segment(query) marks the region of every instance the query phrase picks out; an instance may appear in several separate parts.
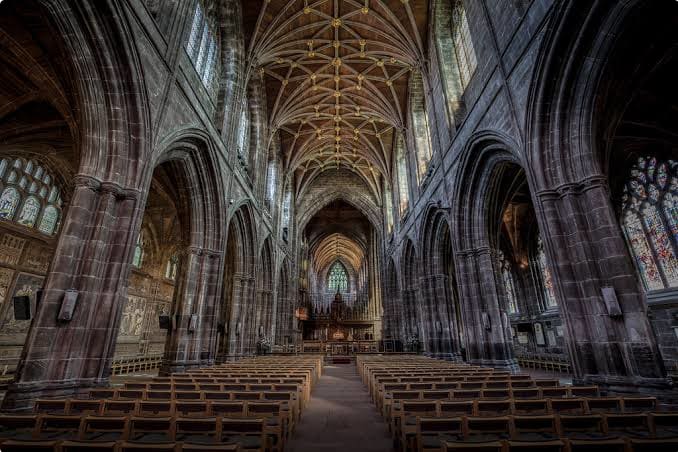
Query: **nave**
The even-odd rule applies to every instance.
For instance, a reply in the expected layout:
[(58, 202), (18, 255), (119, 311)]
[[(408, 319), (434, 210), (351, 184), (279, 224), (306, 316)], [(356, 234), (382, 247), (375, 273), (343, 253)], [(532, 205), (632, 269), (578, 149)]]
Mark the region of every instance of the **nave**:
[(457, 451), (515, 452), (536, 451), (561, 452), (670, 452), (678, 448), (678, 410), (653, 397), (635, 395), (613, 396), (592, 385), (562, 384), (559, 379), (533, 378), (530, 374), (438, 360), (415, 355), (361, 355), (354, 362), (325, 364), (322, 356), (269, 356), (150, 378), (131, 377), (107, 388), (91, 389), (79, 397), (37, 400), (32, 414), (0, 414), (0, 448), (4, 451), (109, 452), (146, 451), (178, 452), (227, 451), (282, 452), (327, 451), (348, 449), (358, 452), (434, 452)]

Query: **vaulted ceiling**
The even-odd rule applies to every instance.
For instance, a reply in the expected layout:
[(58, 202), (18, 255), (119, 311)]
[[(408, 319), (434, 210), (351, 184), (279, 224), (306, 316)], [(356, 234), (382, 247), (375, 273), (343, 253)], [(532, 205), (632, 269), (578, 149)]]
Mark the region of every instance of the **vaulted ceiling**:
[(427, 26), (427, 2), (422, 0), (249, 0), (244, 2), (244, 22), (251, 76), (264, 76), (267, 93), (269, 125), (272, 133), (279, 132), (287, 170), (296, 172), (298, 180), (311, 180), (322, 171), (344, 167), (356, 172), (378, 193), (379, 175), (389, 175), (396, 133), (405, 127), (409, 79), (413, 71), (419, 71), (424, 60), (424, 37)]

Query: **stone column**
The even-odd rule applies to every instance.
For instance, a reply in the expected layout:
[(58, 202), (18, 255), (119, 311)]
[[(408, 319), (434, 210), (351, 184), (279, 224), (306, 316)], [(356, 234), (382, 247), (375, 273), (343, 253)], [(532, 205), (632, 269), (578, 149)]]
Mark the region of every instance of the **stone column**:
[[(621, 392), (634, 391), (649, 392), (670, 387), (647, 312), (646, 299), (637, 276), (611, 203), (606, 179), (603, 176), (538, 192), (537, 212), (543, 219), (543, 236), (553, 275), (558, 301), (566, 328), (566, 340), (571, 357), (575, 379), (579, 383), (606, 385), (613, 390)], [(609, 308), (604, 301), (602, 291), (606, 287), (612, 288), (618, 301), (619, 312)]]
[[(142, 215), (138, 192), (110, 183), (103, 183), (91, 177), (79, 175), (74, 180), (74, 193), (67, 212), (44, 289), (42, 301), (31, 325), (18, 368), (15, 382), (11, 384), (2, 404), (5, 410), (30, 409), (35, 398), (66, 397), (84, 393), (87, 388), (108, 384), (121, 314), (127, 295), (127, 286), (131, 257)], [(77, 300), (71, 320), (58, 320), (65, 292), (71, 289), (77, 291)]]
[(456, 340), (456, 336), (457, 321), (454, 306), (450, 306), (454, 301), (449, 291), (448, 278), (446, 275), (434, 275), (421, 279), (422, 285), (428, 287), (428, 295), (431, 300), (429, 311), (430, 319), (424, 322), (430, 325), (431, 331), (429, 335), (430, 346), (434, 357), (446, 359), (458, 360), (461, 358), (459, 345)]
[(250, 294), (255, 280), (250, 276), (238, 273), (233, 276), (233, 292), (231, 301), (229, 321), (227, 334), (229, 338), (228, 343), (228, 355), (232, 356), (245, 354), (245, 350), (247, 337), (246, 325), (247, 309), (247, 303), (251, 301)]
[(463, 301), (462, 310), (464, 333), (467, 339), (467, 359), (470, 363), (508, 369), (513, 371), (518, 369), (517, 362), (514, 356), (512, 343), (508, 335), (508, 327), (505, 314), (500, 310), (497, 282), (493, 264), (493, 259), (489, 247), (483, 247), (478, 249), (459, 251), (457, 255), (460, 297)]
[(180, 274), (180, 281), (175, 291), (172, 315), (174, 327), (167, 337), (161, 374), (184, 371), (191, 368), (213, 364), (216, 356), (217, 336), (216, 328), (217, 322), (217, 308), (220, 298), (222, 257), (220, 253), (200, 248), (190, 247), (182, 262)]

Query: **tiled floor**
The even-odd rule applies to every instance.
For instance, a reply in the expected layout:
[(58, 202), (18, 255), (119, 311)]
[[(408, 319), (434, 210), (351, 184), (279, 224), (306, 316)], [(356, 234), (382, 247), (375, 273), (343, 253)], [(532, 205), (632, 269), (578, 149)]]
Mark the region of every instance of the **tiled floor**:
[(392, 442), (385, 423), (373, 404), (357, 373), (355, 365), (326, 365), (323, 374), (314, 387), (310, 402), (303, 414), (287, 450), (294, 452), (346, 451), (351, 452), (387, 452), (392, 450)]

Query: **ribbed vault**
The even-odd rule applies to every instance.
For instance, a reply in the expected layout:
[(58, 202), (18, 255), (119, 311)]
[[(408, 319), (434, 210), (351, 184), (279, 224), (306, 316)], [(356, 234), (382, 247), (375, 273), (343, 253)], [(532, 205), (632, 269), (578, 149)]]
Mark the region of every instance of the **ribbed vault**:
[(288, 171), (297, 171), (298, 178), (313, 178), (321, 171), (345, 167), (359, 174), (371, 187), (377, 187), (379, 174), (389, 175), (392, 147), (396, 130), (404, 128), (408, 82), (411, 72), (420, 70), (424, 52), (421, 35), (426, 31), (426, 2), (391, 0), (272, 0), (260, 2), (246, 2), (244, 13), (249, 49), (250, 77), (258, 72), (266, 80), (270, 128), (272, 134), (279, 133)]

